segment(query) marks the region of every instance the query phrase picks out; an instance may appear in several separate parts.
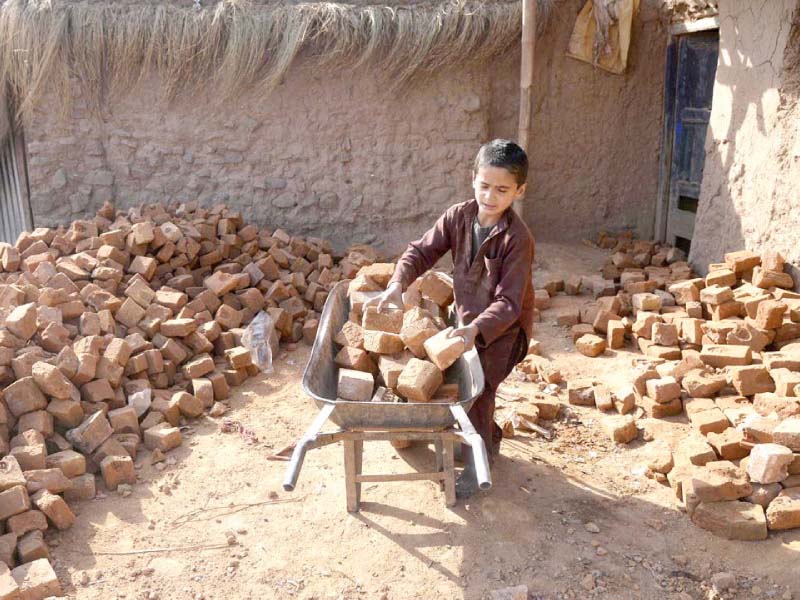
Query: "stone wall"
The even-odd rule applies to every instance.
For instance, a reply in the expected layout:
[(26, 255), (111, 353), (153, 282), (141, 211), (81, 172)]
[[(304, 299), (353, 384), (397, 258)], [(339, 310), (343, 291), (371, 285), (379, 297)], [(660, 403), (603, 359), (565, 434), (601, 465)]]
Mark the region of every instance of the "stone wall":
[(711, 116), (706, 143), (706, 159), (695, 230), (690, 259), (697, 270), (704, 273), (709, 262), (720, 262), (725, 252), (745, 248), (757, 251), (768, 249), (778, 250), (797, 266), (800, 262), (800, 247), (797, 242), (800, 229), (800, 203), (797, 192), (800, 181), (800, 150), (797, 127), (800, 110), (797, 91), (800, 74), (796, 58), (799, 36), (796, 23), (791, 37), (792, 23), (797, 20), (800, 4), (795, 0), (775, 0), (758, 9), (746, 0), (729, 0), (720, 4), (720, 49)]
[[(194, 200), (207, 204), (223, 200), (263, 226), (282, 227), (299, 234), (329, 237), (339, 249), (353, 242), (374, 243), (389, 253), (400, 251), (408, 240), (421, 234), (448, 205), (471, 197), (470, 176), (472, 159), (480, 143), (495, 136), (516, 137), (519, 69), (517, 47), (507, 57), (486, 65), (458, 67), (429, 78), (399, 93), (388, 93), (371, 72), (320, 73), (298, 63), (280, 87), (269, 95), (254, 91), (221, 108), (195, 97), (164, 103), (158, 80), (145, 81), (122, 98), (109, 102), (99, 117), (77, 102), (68, 121), (58, 119), (52, 95), (39, 106), (31, 122), (25, 124), (32, 207), (37, 225), (52, 225), (89, 214), (109, 198), (122, 207), (151, 201)], [(566, 43), (583, 0), (564, 0), (537, 46), (532, 168), (533, 184), (526, 216), (537, 235), (581, 238), (602, 229), (632, 228), (643, 236), (652, 235), (657, 186), (665, 37), (654, 0), (645, 0), (635, 27), (628, 74), (611, 75), (565, 56)]]

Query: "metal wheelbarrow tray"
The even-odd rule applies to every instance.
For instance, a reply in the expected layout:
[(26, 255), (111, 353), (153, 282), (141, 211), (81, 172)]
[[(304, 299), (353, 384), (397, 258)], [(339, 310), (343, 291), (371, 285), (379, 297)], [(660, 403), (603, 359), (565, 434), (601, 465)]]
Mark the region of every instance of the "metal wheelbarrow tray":
[[(339, 441), (336, 433), (358, 431), (432, 431), (449, 429), (458, 423), (457, 435), (473, 449), (472, 453), (480, 487), (485, 490), (492, 486), (485, 446), (469, 420), (467, 412), (484, 388), (484, 376), (477, 352), (473, 347), (445, 372), (445, 383), (458, 383), (460, 401), (456, 403), (436, 402), (356, 402), (337, 399), (338, 367), (334, 364), (335, 348), (334, 337), (349, 317), (350, 303), (347, 296), (348, 282), (344, 281), (337, 284), (331, 292), (324, 307), (317, 334), (303, 378), (303, 390), (316, 402), (320, 412), (302, 438), (298, 441), (287, 469), (283, 486), (288, 492), (294, 489), (307, 450)], [(328, 419), (340, 427), (339, 432), (321, 435), (320, 431)]]

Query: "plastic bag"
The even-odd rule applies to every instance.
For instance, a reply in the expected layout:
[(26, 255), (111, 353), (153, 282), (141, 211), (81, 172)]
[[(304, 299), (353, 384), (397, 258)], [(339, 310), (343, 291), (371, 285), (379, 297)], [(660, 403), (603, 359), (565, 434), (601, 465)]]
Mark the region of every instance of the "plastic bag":
[(261, 311), (255, 317), (247, 327), (242, 337), (242, 345), (250, 351), (252, 361), (262, 372), (271, 373), (273, 370), (273, 350), (278, 348), (278, 341), (273, 320), (267, 312)]
[(128, 396), (127, 401), (128, 405), (133, 407), (135, 409), (137, 416), (141, 418), (148, 410), (150, 408), (152, 399), (152, 392), (150, 388), (146, 388)]

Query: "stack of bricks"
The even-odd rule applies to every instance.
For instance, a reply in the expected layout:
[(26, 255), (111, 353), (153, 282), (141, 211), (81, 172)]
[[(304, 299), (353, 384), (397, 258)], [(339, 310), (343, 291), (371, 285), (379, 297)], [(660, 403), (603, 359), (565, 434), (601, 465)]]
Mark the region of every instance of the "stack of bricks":
[[(0, 457), (0, 520), (6, 533), (0, 537), (0, 564), (14, 569), (0, 573), (11, 590), (15, 580), (26, 598), (41, 597), (27, 588), (35, 583), (55, 596), (58, 582), (47, 563), (49, 557), (43, 534), (49, 527), (68, 528), (75, 518), (67, 503), (94, 497), (96, 473), (109, 491), (136, 482), (135, 460), (163, 461), (163, 453), (181, 444), (181, 421), (204, 413), (221, 414), (230, 389), (259, 371), (241, 340), (247, 324), (263, 309), (270, 314), (282, 341), (314, 340), (319, 313), (333, 284), (357, 270), (364, 248), (336, 266), (327, 241), (302, 238), (245, 224), (237, 213), (220, 206), (207, 209), (188, 204), (166, 209), (161, 204), (117, 213), (108, 204), (91, 220), (73, 222), (68, 229), (39, 229), (21, 234), (15, 245), (0, 244)], [(272, 336), (273, 352), (278, 340)]]
[[(739, 251), (726, 254), (724, 263), (710, 265), (706, 278), (693, 277), (689, 268), (678, 253), (661, 250), (654, 243), (621, 239), (605, 271), (613, 286), (622, 288), (612, 296), (597, 297), (592, 328), (598, 333), (614, 319), (644, 354), (631, 386), (620, 394), (633, 399), (652, 419), (686, 415), (693, 431), (670, 447), (662, 442), (651, 443), (649, 471), (653, 477), (670, 485), (695, 524), (726, 538), (750, 540), (765, 539), (770, 531), (800, 528), (800, 294), (792, 291), (795, 284), (780, 253)], [(651, 265), (641, 268), (647, 254)]]
[(364, 304), (385, 290), (394, 272), (394, 263), (375, 263), (361, 268), (349, 285), (348, 292), (351, 312), (348, 320), (334, 338), (340, 348), (334, 361), (339, 368), (338, 397), (343, 400), (366, 401), (458, 402), (458, 385), (444, 383), (444, 373), (465, 351), (463, 340), (458, 337), (448, 337), (453, 328), (448, 328), (443, 318), (447, 308), (453, 301), (453, 290), (449, 279), (434, 271), (430, 271), (412, 284), (403, 296), (404, 306), (388, 307), (379, 312), (374, 305), (364, 310)]

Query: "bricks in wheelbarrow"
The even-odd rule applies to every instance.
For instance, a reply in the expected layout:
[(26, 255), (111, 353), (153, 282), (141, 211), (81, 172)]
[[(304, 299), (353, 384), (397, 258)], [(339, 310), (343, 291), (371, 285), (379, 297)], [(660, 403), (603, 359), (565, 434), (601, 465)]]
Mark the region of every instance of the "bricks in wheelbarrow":
[(369, 373), (348, 369), (339, 369), (337, 392), (337, 397), (344, 400), (357, 401), (368, 401), (371, 399), (374, 387), (374, 381), (373, 376)]
[(427, 361), (421, 360), (416, 358), (412, 358), (405, 367), (398, 378), (397, 391), (410, 401), (423, 402), (428, 402), (444, 380), (441, 370), (432, 363)]
[(434, 271), (430, 271), (425, 274), (420, 282), (419, 289), (422, 295), (431, 300), (441, 307), (445, 307), (453, 302), (453, 290), (452, 286), (442, 274)]
[(367, 308), (362, 317), (362, 328), (366, 331), (379, 331), (396, 334), (400, 334), (403, 327), (403, 311), (398, 309), (394, 310), (391, 309), (382, 311), (378, 311), (377, 307), (372, 306)]

